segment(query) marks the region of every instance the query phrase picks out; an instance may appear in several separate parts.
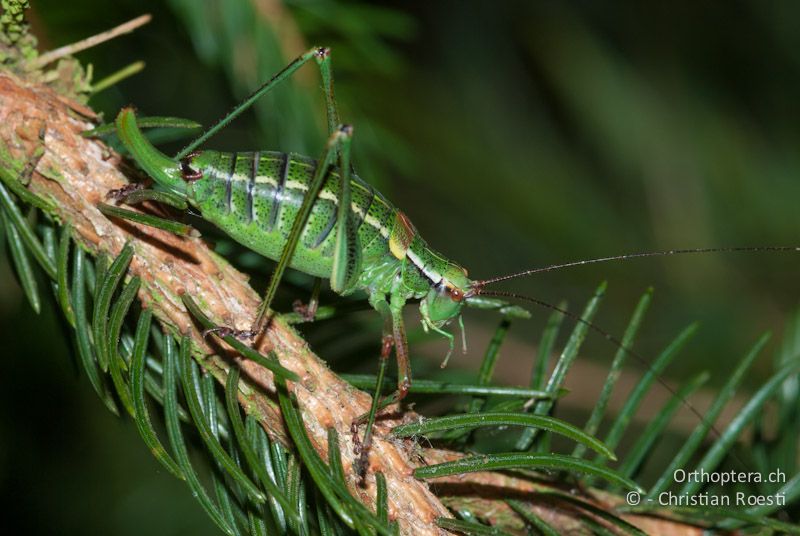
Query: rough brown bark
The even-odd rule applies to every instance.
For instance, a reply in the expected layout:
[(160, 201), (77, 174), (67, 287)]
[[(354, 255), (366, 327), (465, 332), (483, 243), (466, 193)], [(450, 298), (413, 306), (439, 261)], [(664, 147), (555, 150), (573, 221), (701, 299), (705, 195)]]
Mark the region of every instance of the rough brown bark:
[[(99, 141), (81, 137), (80, 132), (92, 127), (92, 111), (59, 95), (45, 86), (29, 85), (10, 74), (0, 74), (0, 166), (33, 170), (26, 185), (53, 217), (72, 226), (76, 241), (93, 254), (117, 255), (126, 243), (131, 243), (135, 251), (129, 274), (141, 277), (140, 299), (171, 333), (190, 333), (203, 354), (196, 356), (203, 369), (224, 381), (229, 364), (238, 362), (250, 383), (239, 392), (243, 409), (256, 417), (272, 438), (290, 446), (276, 402), (272, 373), (219, 346), (209, 347), (182, 305), (180, 293), (189, 293), (212, 319), (223, 325), (246, 329), (251, 325), (260, 299), (248, 284), (246, 277), (213, 252), (201, 238), (183, 238), (146, 226), (110, 220), (95, 207), (109, 191), (129, 183), (120, 166), (120, 158)], [(263, 353), (274, 350), (284, 366), (297, 373), (303, 380), (290, 386), (298, 400), (308, 434), (321, 456), (327, 456), (327, 429), (335, 427), (342, 442), (343, 464), (352, 493), (369, 506), (375, 503), (374, 471), (383, 471), (388, 483), (390, 516), (398, 521), (403, 534), (444, 534), (434, 520), (451, 515), (445, 505), (469, 504), (494, 521), (507, 521), (506, 528), (523, 527), (500, 499), (512, 497), (531, 502), (538, 515), (566, 532), (581, 531), (578, 520), (587, 514), (538, 500), (536, 492), (551, 485), (494, 473), (477, 473), (455, 478), (440, 479), (430, 485), (414, 478), (411, 471), (421, 463), (435, 463), (460, 456), (457, 452), (429, 449), (418, 450), (412, 443), (389, 439), (390, 427), (419, 417), (410, 411), (377, 423), (366, 487), (359, 487), (350, 461), (353, 448), (349, 424), (368, 410), (371, 398), (336, 376), (295, 331), (277, 319), (271, 326), (257, 349)], [(696, 528), (643, 516), (625, 518), (652, 534), (691, 534)], [(597, 495), (592, 500), (601, 507), (619, 503), (620, 499)]]

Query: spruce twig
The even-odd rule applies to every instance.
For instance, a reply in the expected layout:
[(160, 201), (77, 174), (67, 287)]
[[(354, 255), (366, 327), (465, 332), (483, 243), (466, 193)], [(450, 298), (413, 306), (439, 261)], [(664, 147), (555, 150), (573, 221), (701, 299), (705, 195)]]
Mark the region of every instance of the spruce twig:
[[(211, 322), (234, 327), (250, 327), (260, 301), (244, 276), (216, 254), (196, 235), (180, 236), (136, 222), (112, 219), (99, 207), (108, 192), (128, 184), (119, 167), (120, 157), (100, 141), (84, 136), (93, 126), (80, 117), (94, 117), (93, 111), (50, 88), (8, 73), (0, 73), (0, 177), (6, 230), (19, 235), (14, 246), (26, 260), (18, 268), (33, 304), (39, 303), (26, 250), (56, 284), (59, 303), (73, 325), (85, 327), (84, 272), (76, 270), (78, 286), (68, 293), (67, 260), (73, 239), (77, 243), (74, 264), (81, 265), (85, 250), (99, 259), (116, 258), (92, 276), (95, 289), (95, 342), (101, 363), (108, 363), (118, 392), (130, 394), (121, 400), (161, 462), (177, 475), (186, 477), (217, 524), (227, 532), (236, 534), (237, 515), (244, 516), (228, 486), (214, 477), (221, 508), (215, 506), (191, 467), (181, 429), (182, 412), (176, 389), (179, 377), (194, 425), (199, 425), (209, 453), (239, 485), (249, 482), (248, 492), (256, 503), (267, 499), (257, 481), (270, 482), (273, 477), (255, 467), (252, 481), (240, 468), (239, 461), (224, 450), (232, 434), (239, 443), (252, 440), (255, 450), (243, 449), (249, 464), (265, 459), (253, 424), (257, 422), (273, 441), (299, 450), (306, 469), (328, 503), (317, 501), (319, 526), (337, 523), (319, 505), (336, 512), (345, 523), (362, 532), (372, 529), (389, 535), (394, 520), (403, 534), (443, 534), (443, 526), (492, 531), (477, 519), (515, 534), (526, 529), (522, 521), (533, 519), (559, 531), (586, 535), (595, 529), (630, 531), (630, 523), (649, 533), (690, 534), (701, 530), (693, 524), (633, 514), (618, 516), (614, 512), (623, 502), (620, 497), (593, 489), (582, 490), (580, 496), (565, 496), (557, 480), (480, 470), (432, 479), (433, 487), (415, 478), (413, 470), (463, 459), (463, 452), (417, 448), (413, 441), (400, 441), (389, 434), (393, 426), (419, 421), (420, 416), (404, 409), (375, 423), (376, 436), (369, 456), (366, 482), (339, 454), (354, 451), (349, 425), (370, 407), (370, 398), (330, 371), (288, 324), (276, 317), (255, 351), (275, 358), (299, 380), (276, 382), (272, 372), (256, 360), (247, 359), (223, 342), (204, 339), (196, 318), (185, 310), (183, 295), (191, 296)], [(164, 364), (165, 396), (154, 393), (144, 373), (151, 314), (171, 336), (160, 343), (167, 348)], [(313, 482), (302, 479), (297, 458), (290, 458), (287, 471), (275, 481), (288, 481), (286, 501), (299, 516), (282, 520), (279, 511), (272, 521), (308, 532), (304, 487)], [(143, 396), (145, 389), (166, 405), (171, 443), (178, 446), (178, 464), (165, 453), (147, 420)], [(43, 244), (19, 213), (20, 200), (36, 206), (65, 229), (56, 255), (51, 226)], [(28, 65), (41, 66), (136, 28), (150, 19), (144, 16), (103, 34), (48, 53)], [(116, 342), (135, 293), (146, 310), (139, 320), (131, 354), (118, 353)], [(247, 417), (222, 430), (217, 419), (212, 376), (228, 388), (226, 404), (233, 412), (239, 402)], [(88, 333), (77, 334), (85, 361), (94, 367)], [(93, 385), (102, 398), (106, 393), (97, 370)], [(261, 523), (249, 504), (247, 514), (252, 528)], [(111, 301), (116, 286), (124, 289), (114, 306)], [(449, 508), (462, 514), (462, 521), (453, 521)], [(174, 341), (182, 338), (179, 361)], [(129, 366), (132, 370), (130, 390), (125, 377)], [(550, 461), (565, 462), (566, 456), (555, 456)], [(197, 364), (209, 375), (199, 377)], [(529, 515), (518, 515), (522, 508), (530, 508)], [(338, 460), (329, 467), (323, 460)], [(105, 402), (116, 409), (109, 396)]]
[[(128, 273), (141, 279), (138, 297), (170, 333), (190, 335), (196, 359), (204, 369), (224, 383), (230, 364), (238, 364), (248, 381), (237, 396), (246, 413), (256, 418), (271, 438), (291, 448), (278, 407), (272, 373), (252, 361), (242, 360), (228, 347), (209, 345), (185, 309), (179, 295), (189, 292), (210, 317), (228, 325), (247, 327), (255, 316), (260, 297), (248, 286), (247, 278), (214, 253), (200, 238), (179, 236), (136, 223), (111, 221), (96, 208), (108, 191), (127, 185), (127, 178), (118, 170), (119, 158), (98, 140), (81, 137), (81, 132), (94, 126), (76, 117), (67, 102), (45, 86), (29, 86), (11, 74), (0, 74), (0, 177), (12, 191), (24, 191), (38, 199), (49, 215), (70, 227), (75, 241), (92, 255), (117, 256), (128, 243), (134, 252)], [(325, 458), (329, 428), (336, 429), (344, 453), (353, 451), (349, 424), (370, 409), (370, 397), (334, 374), (321, 359), (314, 355), (295, 331), (278, 319), (271, 325), (258, 350), (265, 354), (274, 350), (282, 365), (298, 374), (302, 380), (289, 386), (300, 408), (307, 433), (321, 456)], [(414, 412), (406, 412), (395, 418), (376, 421), (376, 434), (371, 451), (366, 486), (360, 487), (351, 464), (342, 464), (350, 492), (372, 508), (376, 499), (375, 473), (380, 471), (387, 481), (389, 518), (398, 521), (401, 533), (442, 534), (435, 520), (452, 514), (427, 484), (414, 478), (411, 471), (418, 466), (461, 457), (463, 453), (423, 449), (421, 461), (416, 450), (390, 437), (390, 427), (420, 419)], [(502, 482), (508, 494), (530, 493), (529, 482), (484, 472), (458, 477), (459, 482), (475, 485)], [(20, 183), (18, 172), (30, 158), (41, 153), (27, 186)], [(568, 520), (553, 507), (551, 516), (539, 511), (540, 518), (555, 519), (556, 526), (569, 526)], [(493, 509), (502, 509), (501, 501), (487, 498)], [(460, 500), (444, 498), (446, 504)]]
[(29, 64), (29, 70), (38, 70), (63, 57), (70, 56), (98, 45), (122, 35), (129, 33), (150, 22), (152, 18), (150, 14), (144, 14), (118, 26), (74, 43), (57, 48), (41, 55)]

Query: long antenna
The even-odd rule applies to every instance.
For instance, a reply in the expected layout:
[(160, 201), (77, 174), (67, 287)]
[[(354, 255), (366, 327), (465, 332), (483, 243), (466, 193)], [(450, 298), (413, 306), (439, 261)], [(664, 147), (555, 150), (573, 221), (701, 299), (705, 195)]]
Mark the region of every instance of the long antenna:
[[(584, 325), (603, 337), (617, 347), (633, 357), (654, 374), (655, 379), (670, 393), (681, 401), (702, 423), (706, 424), (718, 439), (721, 435), (712, 422), (708, 422), (706, 418), (683, 396), (664, 381), (660, 375), (653, 370), (652, 363), (641, 354), (628, 347), (619, 339), (607, 331), (594, 324), (567, 310), (539, 299), (510, 292), (500, 291), (487, 291), (479, 290), (475, 293), (481, 295), (517, 299), (533, 303), (541, 307), (555, 311), (576, 322)], [(732, 450), (731, 453), (743, 467), (748, 467)]]
[(655, 257), (679, 254), (714, 253), (727, 252), (800, 252), (800, 247), (794, 246), (761, 246), (759, 247), (725, 247), (682, 249), (676, 249), (663, 251), (626, 254), (571, 262), (527, 270), (512, 274), (473, 282), (473, 288), (479, 289), (489, 284), (539, 273), (570, 267), (599, 263), (617, 260), (623, 260), (647, 257)]

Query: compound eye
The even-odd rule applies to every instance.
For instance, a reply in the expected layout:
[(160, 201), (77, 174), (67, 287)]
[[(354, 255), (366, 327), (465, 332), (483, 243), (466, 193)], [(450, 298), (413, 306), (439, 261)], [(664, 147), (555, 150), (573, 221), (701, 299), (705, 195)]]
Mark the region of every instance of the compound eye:
[(456, 302), (460, 302), (464, 299), (464, 294), (460, 289), (456, 288), (451, 288), (450, 290), (449, 288), (449, 293), (452, 300)]

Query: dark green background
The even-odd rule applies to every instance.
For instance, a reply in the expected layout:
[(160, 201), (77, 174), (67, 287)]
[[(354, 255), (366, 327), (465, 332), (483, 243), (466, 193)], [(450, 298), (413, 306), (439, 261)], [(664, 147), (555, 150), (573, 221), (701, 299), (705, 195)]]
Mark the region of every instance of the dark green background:
[[(148, 62), (145, 71), (94, 98), (91, 102), (109, 118), (123, 105), (134, 104), (143, 114), (183, 116), (209, 124), (296, 54), (312, 44), (331, 45), (343, 119), (356, 125), (356, 169), (405, 211), (433, 246), (464, 265), (478, 278), (561, 262), (631, 252), (688, 247), (799, 244), (800, 142), (800, 6), (795, 2), (731, 2), (702, 6), (686, 1), (646, 7), (639, 2), (396, 2), (377, 7), (375, 3), (254, 0), (191, 2), (35, 0), (33, 19), (44, 48), (60, 46), (108, 28), (144, 12), (154, 13), (154, 22), (135, 33), (78, 56), (94, 65), (95, 81), (140, 58)], [(143, 447), (132, 424), (107, 414), (74, 364), (67, 334), (49, 310), (37, 317), (31, 313), (5, 259), (0, 267), (0, 325), (6, 369), (0, 377), (0, 484), (5, 495), (5, 522), (19, 522), (33, 533), (195, 534), (216, 532), (183, 485), (164, 474)], [(799, 254), (726, 254), (639, 260), (569, 269), (504, 284), (502, 288), (579, 308), (600, 281), (609, 280), (609, 294), (596, 323), (619, 334), (638, 296), (652, 284), (657, 296), (637, 348), (651, 357), (688, 322), (701, 320), (702, 330), (670, 372), (677, 379), (708, 367), (719, 385), (737, 358), (767, 329), (780, 334), (797, 304)], [(309, 67), (297, 83), (264, 102), (207, 145), (227, 149), (271, 148), (317, 155), (324, 137), (317, 73)], [(306, 329), (316, 348), (338, 370), (373, 370), (379, 334), (374, 315), (365, 313)], [(497, 375), (505, 383), (525, 383), (546, 311), (535, 310), (533, 321), (516, 323)], [(473, 375), (495, 317), (487, 312), (466, 316), (469, 356), (454, 355), (449, 374)], [(581, 365), (568, 385), (585, 396), (565, 405), (572, 417), (590, 407), (602, 377)], [(446, 347), (439, 341), (427, 344), (416, 338), (412, 345), (417, 372), (436, 365)], [(603, 340), (592, 340), (582, 354), (604, 366), (615, 350)], [(751, 386), (771, 372), (775, 341), (756, 365)], [(247, 255), (236, 259), (255, 269), (260, 286), (268, 269)], [(364, 322), (368, 327), (352, 337), (352, 324)], [(641, 374), (642, 366), (631, 365), (631, 378)]]

